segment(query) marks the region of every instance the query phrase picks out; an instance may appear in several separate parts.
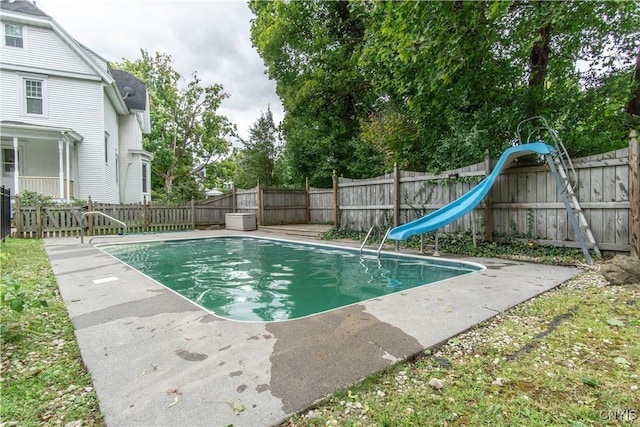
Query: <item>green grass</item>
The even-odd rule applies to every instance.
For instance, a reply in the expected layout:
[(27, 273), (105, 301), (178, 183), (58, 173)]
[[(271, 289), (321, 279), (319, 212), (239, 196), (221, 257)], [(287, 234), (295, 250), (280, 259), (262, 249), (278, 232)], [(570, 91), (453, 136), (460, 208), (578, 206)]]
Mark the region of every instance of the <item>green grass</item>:
[[(3, 287), (3, 294), (9, 291), (7, 299), (19, 293), (24, 293), (25, 307), (21, 312), (14, 311), (5, 302), (0, 308), (0, 322), (3, 326), (0, 377), (1, 404), (0, 409), (0, 424), (25, 426), (66, 424), (80, 421), (82, 426), (103, 425), (91, 379), (83, 366), (71, 323), (61, 297), (41, 240), (15, 239), (10, 238), (1, 244), (2, 280), (4, 284), (13, 280), (19, 287), (18, 291)], [(45, 307), (40, 304), (41, 299), (47, 302)]]
[[(512, 426), (567, 426), (640, 425), (640, 377), (640, 287), (631, 285), (609, 287), (592, 267), (559, 287), (497, 316), (452, 339), (438, 348), (428, 350), (414, 362), (398, 364), (330, 397), (284, 423), (288, 426), (423, 426)], [(5, 304), (0, 308), (0, 321), (7, 327), (1, 338), (2, 350), (0, 424), (26, 426), (75, 424), (86, 426), (103, 424), (90, 377), (83, 368), (72, 327), (60, 296), (41, 240), (8, 239), (2, 246), (2, 276), (14, 278), (26, 294), (27, 306), (21, 314), (12, 310)], [(434, 379), (442, 380), (443, 388), (438, 390), (428, 384)], [(42, 299), (47, 300), (47, 308), (36, 303)], [(579, 254), (562, 258), (580, 260)], [(560, 256), (552, 249), (550, 259)]]
[[(585, 272), (560, 287), (498, 316), (449, 341), (439, 348), (428, 351), (414, 362), (397, 365), (325, 400), (310, 410), (291, 418), (285, 426), (365, 425), (386, 426), (445, 426), (449, 425), (482, 426), (572, 426), (629, 425), (640, 422), (640, 379), (638, 375), (640, 368), (640, 286), (603, 287), (602, 276), (594, 272)], [(428, 385), (433, 378), (441, 380), (444, 387), (439, 390)]]

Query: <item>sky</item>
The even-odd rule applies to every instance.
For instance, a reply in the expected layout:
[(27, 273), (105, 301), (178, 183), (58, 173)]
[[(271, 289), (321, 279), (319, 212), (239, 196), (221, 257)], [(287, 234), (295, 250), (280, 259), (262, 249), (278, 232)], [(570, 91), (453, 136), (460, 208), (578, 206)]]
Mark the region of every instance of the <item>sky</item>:
[[(124, 59), (134, 61), (141, 58), (141, 49), (147, 50), (152, 57), (155, 51), (173, 56), (173, 68), (180, 73), (185, 81), (190, 81), (194, 70), (201, 80), (201, 85), (221, 84), (230, 97), (224, 100), (218, 112), (237, 125), (239, 136), (245, 139), (249, 137), (249, 127), (270, 107), (277, 125), (283, 119), (282, 103), (275, 92), (275, 81), (269, 80), (264, 64), (250, 40), (250, 21), (253, 17), (245, 0), (40, 0), (36, 0), (36, 5), (55, 20), (75, 39), (110, 62), (120, 62)], [(234, 145), (242, 147), (237, 140)]]

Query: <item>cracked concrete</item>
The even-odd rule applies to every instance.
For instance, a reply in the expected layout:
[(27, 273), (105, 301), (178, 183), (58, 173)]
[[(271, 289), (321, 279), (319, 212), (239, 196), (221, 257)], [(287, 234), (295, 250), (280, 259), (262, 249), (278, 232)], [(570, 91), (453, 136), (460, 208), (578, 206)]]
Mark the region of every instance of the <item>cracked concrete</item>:
[[(304, 318), (282, 322), (238, 322), (219, 318), (93, 247), (74, 238), (44, 239), (50, 260), (73, 324), (83, 360), (91, 374), (105, 420), (108, 426), (158, 426), (207, 425), (266, 426), (281, 423), (288, 415), (305, 409), (318, 400), (338, 389), (346, 387), (394, 363), (411, 358), (484, 320), (558, 285), (578, 272), (573, 268), (488, 259), (468, 259), (488, 266), (485, 270)], [(93, 244), (173, 238), (207, 237), (242, 233), (219, 230), (95, 239)], [(306, 241), (313, 240), (298, 233), (285, 236), (262, 229), (248, 234), (259, 237), (274, 237)], [(342, 246), (359, 247), (355, 242), (341, 242)]]

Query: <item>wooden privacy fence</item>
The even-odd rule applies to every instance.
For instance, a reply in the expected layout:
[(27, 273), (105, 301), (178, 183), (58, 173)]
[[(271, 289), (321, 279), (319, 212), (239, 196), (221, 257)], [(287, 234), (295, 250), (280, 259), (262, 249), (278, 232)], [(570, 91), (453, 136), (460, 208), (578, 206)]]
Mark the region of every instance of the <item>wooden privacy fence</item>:
[[(326, 223), (358, 230), (367, 230), (372, 226), (386, 228), (402, 224), (427, 214), (453, 201), (466, 193), (489, 174), (496, 162), (487, 156), (484, 162), (437, 174), (400, 171), (374, 178), (357, 180), (334, 176), (334, 184), (332, 189), (312, 188), (307, 184), (305, 189), (280, 189), (261, 186), (246, 190), (233, 189), (229, 194), (180, 206), (158, 206), (146, 203), (135, 205), (110, 205), (92, 204), (88, 209), (102, 212), (124, 222), (130, 231), (151, 231), (189, 229), (224, 224), (225, 214), (233, 212), (256, 214), (258, 225)], [(443, 232), (463, 232), (474, 228), (488, 240), (510, 237), (526, 238), (541, 244), (572, 247), (578, 247), (556, 184), (546, 165), (523, 166), (517, 162), (499, 176), (486, 198), (473, 212), (444, 227)], [(602, 250), (630, 252), (632, 256), (640, 257), (640, 189), (637, 133), (632, 130), (628, 148), (573, 160), (578, 176), (575, 191), (598, 244)], [(78, 207), (20, 207), (19, 201), (16, 205), (16, 227), (18, 237), (76, 235), (80, 233), (83, 209)], [(96, 215), (88, 221), (88, 234), (103, 234), (119, 232), (118, 225)]]
[(224, 225), (226, 213), (256, 213), (258, 225), (296, 224), (314, 222), (329, 222), (331, 218), (331, 202), (324, 208), (314, 208), (310, 206), (311, 201), (325, 202), (333, 193), (331, 189), (312, 189), (307, 185), (307, 189), (289, 189), (269, 188), (262, 186), (246, 190), (235, 189), (230, 193), (218, 197), (176, 206), (155, 205), (150, 203), (119, 205), (93, 203), (90, 199), (87, 206), (21, 206), (19, 196), (16, 200), (15, 223), (17, 237), (31, 237), (80, 236), (83, 226), (87, 235), (102, 235), (122, 232), (123, 226), (102, 215), (90, 215), (86, 212), (100, 212), (126, 224), (128, 232), (149, 232), (192, 229)]
[[(391, 174), (369, 179), (358, 180), (334, 177), (334, 209), (335, 223), (343, 227), (367, 231), (370, 226), (390, 227), (405, 223), (431, 212), (451, 202), (466, 193), (489, 174), (496, 162), (487, 156), (484, 162), (438, 174), (408, 172), (396, 170)], [(441, 228), (445, 232), (461, 232), (470, 230), (473, 226), (489, 240), (507, 237), (526, 238), (541, 244), (572, 247), (579, 247), (568, 219), (567, 213), (554, 179), (546, 165), (520, 166), (517, 162), (499, 176), (486, 198), (473, 212)], [(640, 194), (637, 132), (631, 131), (629, 147), (607, 153), (573, 160), (578, 177), (575, 192), (600, 248), (604, 250), (628, 252), (637, 257), (640, 253)]]

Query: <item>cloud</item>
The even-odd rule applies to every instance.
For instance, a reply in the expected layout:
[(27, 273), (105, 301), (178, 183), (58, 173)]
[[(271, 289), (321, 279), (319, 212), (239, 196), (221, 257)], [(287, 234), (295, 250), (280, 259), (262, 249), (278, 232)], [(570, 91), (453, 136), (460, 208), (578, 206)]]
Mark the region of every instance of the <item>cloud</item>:
[(140, 59), (140, 49), (146, 50), (151, 54), (159, 52), (171, 55), (174, 60), (173, 66), (188, 82), (195, 71), (204, 85), (221, 84), (230, 97), (223, 102), (219, 111), (237, 125), (241, 138), (247, 138), (249, 128), (270, 105), (276, 123), (283, 119), (282, 103), (275, 93), (275, 82), (268, 79), (263, 62), (250, 41), (250, 21), (253, 17), (245, 1), (177, 0), (37, 0), (37, 6), (54, 19), (74, 38), (106, 59), (115, 62)]

